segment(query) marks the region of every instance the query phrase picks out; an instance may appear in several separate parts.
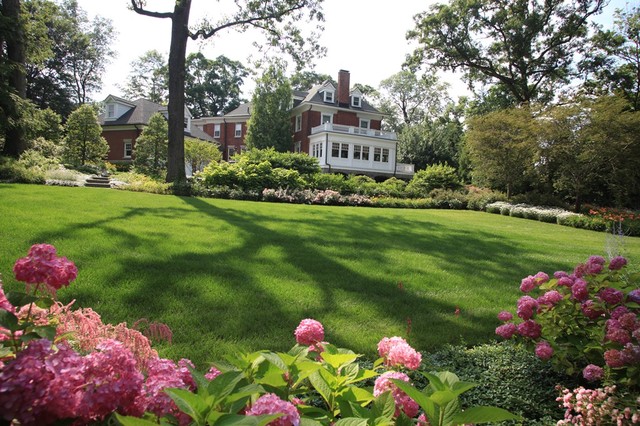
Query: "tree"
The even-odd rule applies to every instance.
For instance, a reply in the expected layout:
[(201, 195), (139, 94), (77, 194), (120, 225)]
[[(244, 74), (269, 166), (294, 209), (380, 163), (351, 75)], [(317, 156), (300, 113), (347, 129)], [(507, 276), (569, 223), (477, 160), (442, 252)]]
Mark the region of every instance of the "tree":
[(438, 4), (431, 7), (430, 11), (416, 16), (416, 28), (408, 34), (409, 38), (417, 41), (421, 45), (414, 51), (411, 63), (415, 66), (427, 61), (437, 68), (451, 70), (462, 69), (469, 83), (499, 83), (510, 92), (518, 103), (552, 98), (556, 86), (567, 81), (570, 76), (574, 55), (586, 40), (588, 19), (601, 11), (606, 4), (606, 0), (584, 0), (573, 2), (562, 0), (482, 0), (478, 1), (452, 0), (448, 5)]
[(185, 138), (185, 156), (186, 160), (191, 166), (192, 173), (202, 171), (206, 166), (212, 162), (219, 162), (222, 158), (222, 154), (217, 144), (212, 143), (193, 138)]
[(293, 90), (300, 91), (306, 91), (310, 90), (314, 86), (321, 84), (326, 81), (330, 81), (337, 86), (337, 83), (333, 81), (331, 75), (318, 73), (314, 71), (298, 71), (293, 74), (290, 78), (290, 83)]
[(186, 179), (184, 164), (184, 139), (183, 126), (185, 98), (184, 99), (186, 58), (186, 48), (188, 39), (209, 39), (226, 29), (234, 27), (242, 31), (252, 28), (261, 30), (266, 37), (268, 45), (276, 46), (293, 57), (297, 64), (308, 63), (324, 51), (317, 45), (317, 36), (312, 33), (307, 39), (296, 25), (304, 21), (305, 10), (308, 14), (308, 21), (322, 21), (321, 0), (269, 0), (257, 2), (252, 0), (235, 0), (237, 11), (228, 17), (215, 24), (205, 20), (193, 33), (189, 28), (189, 20), (191, 0), (176, 0), (173, 12), (159, 12), (147, 10), (145, 0), (131, 0), (131, 7), (136, 13), (156, 18), (171, 19), (172, 23), (171, 43), (169, 57), (169, 157), (167, 175), (167, 182), (182, 181)]
[(411, 71), (404, 70), (380, 82), (380, 106), (382, 111), (389, 115), (388, 125), (394, 132), (400, 132), (404, 127), (418, 124), (425, 120), (432, 120), (442, 114), (449, 99), (447, 92), (448, 85), (440, 82), (435, 73), (427, 73), (419, 77)]
[(134, 151), (134, 164), (137, 170), (142, 173), (157, 178), (161, 177), (166, 171), (168, 154), (168, 125), (164, 116), (159, 113), (155, 113), (150, 119), (148, 124), (136, 140)]
[(276, 64), (270, 66), (264, 73), (261, 78), (257, 80), (251, 103), (251, 116), (248, 122), (245, 140), (248, 147), (262, 149), (272, 147), (281, 153), (290, 150), (293, 142), (291, 129), (290, 106), (292, 98), (292, 90), (287, 78), (284, 76), (283, 67)]
[(248, 70), (240, 62), (232, 60), (222, 55), (214, 60), (207, 59), (201, 52), (188, 55), (186, 62), (187, 72), (185, 84), (186, 103), (194, 118), (206, 116), (215, 116), (225, 114), (238, 107), (243, 101), (241, 97), (241, 87), (248, 74)]
[(584, 86), (587, 92), (603, 95), (620, 91), (628, 100), (635, 111), (640, 110), (640, 7), (636, 7), (627, 11), (617, 10), (615, 14), (614, 29), (604, 30), (600, 27), (592, 38), (590, 43), (586, 45), (584, 58), (579, 65), (585, 80)]
[(0, 4), (2, 16), (2, 27), (0, 39), (0, 59), (2, 59), (3, 73), (7, 78), (7, 83), (4, 87), (0, 103), (4, 118), (4, 143), (2, 149), (2, 155), (18, 158), (26, 149), (25, 133), (21, 121), (19, 103), (26, 98), (26, 75), (25, 70), (26, 48), (23, 17), (21, 15), (21, 5), (20, 0), (3, 0)]
[(128, 76), (126, 84), (123, 90), (125, 96), (130, 99), (144, 98), (159, 104), (166, 104), (168, 97), (168, 67), (166, 57), (156, 50), (151, 50), (146, 52), (136, 60), (131, 63), (131, 71)]
[(63, 156), (65, 160), (74, 165), (85, 165), (88, 163), (97, 164), (102, 162), (109, 150), (109, 147), (106, 141), (101, 135), (102, 129), (98, 122), (96, 112), (92, 106), (86, 104), (81, 106), (70, 115), (65, 127), (66, 135), (63, 144)]
[(531, 177), (538, 152), (537, 137), (537, 124), (533, 119), (529, 108), (514, 108), (505, 110), (492, 112), (488, 114), (471, 118), (466, 136), (466, 141), (469, 152), (474, 180), (483, 185), (506, 192), (508, 198), (515, 193), (524, 190), (531, 181)]

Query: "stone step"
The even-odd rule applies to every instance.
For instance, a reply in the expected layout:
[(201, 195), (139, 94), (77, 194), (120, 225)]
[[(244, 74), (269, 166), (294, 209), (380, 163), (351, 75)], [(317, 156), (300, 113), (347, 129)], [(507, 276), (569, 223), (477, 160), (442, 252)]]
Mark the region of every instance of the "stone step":
[(92, 177), (86, 179), (85, 184), (86, 187), (109, 188), (110, 188), (110, 180), (108, 177), (96, 176), (90, 176)]

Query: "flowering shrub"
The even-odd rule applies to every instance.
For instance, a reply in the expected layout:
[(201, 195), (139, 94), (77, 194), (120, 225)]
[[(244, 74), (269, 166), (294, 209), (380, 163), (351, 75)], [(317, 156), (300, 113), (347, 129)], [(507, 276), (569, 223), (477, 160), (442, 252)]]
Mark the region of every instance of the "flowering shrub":
[(615, 394), (617, 389), (614, 385), (603, 389), (597, 389), (593, 390), (579, 387), (572, 391), (565, 389), (562, 390), (562, 395), (556, 399), (565, 409), (564, 420), (558, 422), (558, 425), (568, 425), (572, 424), (591, 425), (596, 425), (615, 424), (619, 425), (628, 424), (636, 424), (640, 423), (640, 397), (637, 397), (635, 402), (636, 406), (635, 410), (628, 407), (621, 410), (616, 408), (620, 404)]

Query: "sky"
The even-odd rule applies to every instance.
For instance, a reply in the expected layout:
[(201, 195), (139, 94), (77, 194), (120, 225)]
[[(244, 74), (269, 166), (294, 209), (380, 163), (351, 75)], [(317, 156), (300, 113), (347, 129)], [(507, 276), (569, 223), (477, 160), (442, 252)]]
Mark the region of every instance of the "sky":
[[(381, 81), (400, 71), (406, 55), (412, 52), (415, 45), (406, 40), (406, 32), (415, 26), (413, 17), (418, 13), (426, 11), (438, 0), (324, 0), (323, 7), (325, 17), (324, 30), (320, 37), (320, 44), (327, 48), (327, 56), (317, 59), (314, 70), (319, 73), (330, 74), (335, 80), (340, 69), (350, 70), (351, 84), (358, 83), (378, 87)], [(79, 6), (88, 13), (90, 19), (97, 15), (111, 19), (118, 34), (114, 47), (118, 54), (107, 67), (101, 92), (92, 94), (94, 100), (103, 100), (109, 95), (122, 95), (119, 86), (124, 86), (131, 68), (130, 64), (147, 51), (154, 49), (168, 56), (170, 40), (170, 20), (142, 16), (128, 9), (129, 0), (78, 0)], [(204, 43), (189, 41), (188, 52), (201, 51), (207, 57), (213, 59), (221, 54), (248, 65), (247, 58), (255, 53), (252, 43), (260, 40), (260, 33), (251, 31), (241, 34), (230, 29)], [(234, 3), (228, 0), (193, 0), (190, 20), (193, 24), (202, 18), (208, 17), (216, 21), (227, 5)], [(448, 73), (440, 75), (450, 86), (450, 94), (453, 98), (469, 94), (459, 75)], [(598, 22), (609, 27), (614, 10), (639, 1), (611, 0), (603, 15), (597, 18)], [(148, 9), (163, 12), (171, 11), (173, 0), (147, 0)], [(245, 81), (244, 96), (249, 99), (253, 85), (251, 81)]]

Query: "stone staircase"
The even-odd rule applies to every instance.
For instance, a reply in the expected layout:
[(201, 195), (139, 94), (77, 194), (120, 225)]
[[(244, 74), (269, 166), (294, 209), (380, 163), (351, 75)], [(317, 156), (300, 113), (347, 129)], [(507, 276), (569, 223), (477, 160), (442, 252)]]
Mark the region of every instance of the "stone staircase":
[(107, 177), (94, 175), (86, 179), (85, 184), (86, 187), (107, 188), (111, 188), (110, 182), (110, 178)]

